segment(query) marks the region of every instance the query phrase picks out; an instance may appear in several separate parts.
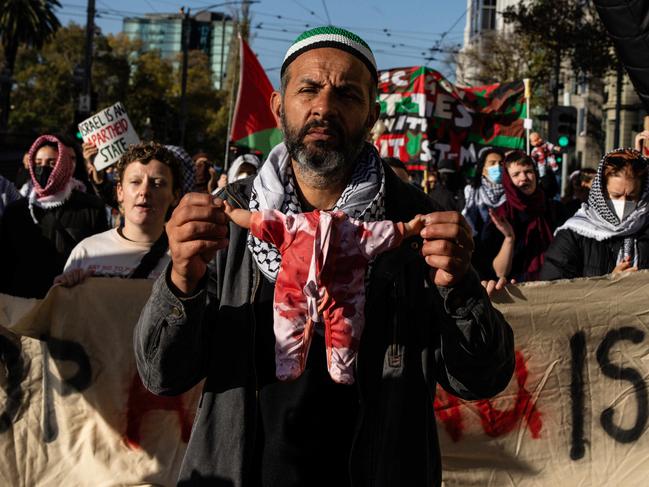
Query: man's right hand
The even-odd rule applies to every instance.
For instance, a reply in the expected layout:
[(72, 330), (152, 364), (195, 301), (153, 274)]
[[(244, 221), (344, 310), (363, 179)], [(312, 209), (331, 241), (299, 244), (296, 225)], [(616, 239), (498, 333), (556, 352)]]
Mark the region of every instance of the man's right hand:
[(171, 280), (174, 286), (182, 293), (190, 296), (196, 289), (207, 268), (207, 264), (212, 260), (218, 250), (226, 248), (228, 244), (228, 220), (224, 212), (223, 201), (208, 194), (196, 193), (189, 193), (184, 196), (174, 211), (166, 227), (172, 261)]

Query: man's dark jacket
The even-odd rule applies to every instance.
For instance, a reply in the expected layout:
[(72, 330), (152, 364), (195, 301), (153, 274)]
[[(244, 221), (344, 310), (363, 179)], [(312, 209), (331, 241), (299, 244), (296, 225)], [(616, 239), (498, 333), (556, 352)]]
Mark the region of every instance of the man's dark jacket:
[[(421, 256), (421, 238), (406, 239), (401, 246), (376, 258), (367, 289), (366, 322), (356, 363), (356, 380), (361, 404), (350, 461), (350, 474), (353, 486), (435, 486), (441, 483), (441, 464), (433, 406), (436, 383), (461, 398), (474, 399), (492, 396), (507, 386), (514, 368), (513, 333), (501, 314), (492, 307), (473, 270), (454, 289), (439, 288), (430, 283), (427, 266)], [(246, 245), (247, 231), (231, 223), (229, 248), (219, 252), (208, 283), (192, 297), (180, 300), (169, 288), (169, 270), (158, 279), (136, 327), (134, 341), (137, 366), (145, 386), (155, 394), (178, 395), (206, 378), (201, 401), (179, 478), (179, 485), (252, 486), (256, 410), (255, 327), (273, 327), (271, 322), (257, 323), (252, 304), (259, 293), (261, 275)], [(386, 167), (386, 218), (395, 221), (409, 221), (414, 215), (436, 211), (430, 199), (421, 191), (402, 182)], [(246, 206), (251, 187), (251, 178), (226, 187), (225, 196), (235, 205)]]

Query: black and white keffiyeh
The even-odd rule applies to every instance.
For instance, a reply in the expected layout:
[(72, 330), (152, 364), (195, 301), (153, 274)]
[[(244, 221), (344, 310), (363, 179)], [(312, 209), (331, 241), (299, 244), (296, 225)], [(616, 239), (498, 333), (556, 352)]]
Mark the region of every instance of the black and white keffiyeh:
[[(385, 176), (379, 155), (373, 146), (366, 144), (359, 157), (351, 179), (332, 210), (343, 210), (349, 217), (364, 221), (379, 221), (385, 218), (384, 198)], [(285, 214), (297, 214), (302, 212), (291, 164), (291, 159), (283, 142), (273, 149), (254, 180), (249, 206), (250, 211), (258, 211), (268, 209), (276, 209)], [(275, 282), (281, 263), (281, 255), (273, 245), (262, 241), (248, 234), (248, 247), (256, 261), (261, 272), (271, 281)]]
[(465, 192), (466, 202), (465, 208), (470, 208), (474, 206), (486, 206), (490, 208), (495, 208), (501, 206), (505, 201), (504, 185), (494, 183), (487, 178), (483, 176), (481, 181), (481, 185), (478, 188), (468, 185)]
[(503, 184), (497, 184), (483, 176), (481, 180), (481, 184), (477, 189), (468, 184), (465, 188), (465, 206), (462, 213), (472, 227), (474, 236), (476, 235), (477, 219), (480, 215), (484, 219), (488, 217), (487, 208), (496, 208), (505, 203), (506, 198)]
[(606, 201), (604, 175), (604, 163), (607, 158), (624, 151), (628, 151), (632, 149), (617, 149), (606, 154), (599, 164), (598, 171), (591, 188), (587, 202), (582, 205), (575, 215), (555, 231), (555, 234), (564, 229), (569, 229), (580, 235), (600, 241), (616, 237), (625, 237), (622, 247), (617, 257), (618, 264), (629, 256), (633, 265), (637, 264), (637, 246), (635, 235), (649, 223), (649, 178), (645, 179), (642, 193), (638, 204), (634, 211), (621, 222), (618, 217), (611, 209)]

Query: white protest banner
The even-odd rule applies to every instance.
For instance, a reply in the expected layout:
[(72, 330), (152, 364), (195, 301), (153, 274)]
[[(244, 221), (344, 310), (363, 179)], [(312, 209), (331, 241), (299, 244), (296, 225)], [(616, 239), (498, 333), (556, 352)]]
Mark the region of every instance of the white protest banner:
[(505, 391), (491, 400), (465, 402), (441, 391), (435, 403), (444, 469), (444, 487), (530, 487), (549, 486), (632, 487), (649, 485), (647, 470), (649, 463), (649, 397), (647, 389), (649, 374), (649, 273), (645, 271), (624, 276), (512, 286), (492, 299), (514, 329), (516, 353), (516, 367), (513, 379)]
[[(493, 298), (513, 328), (516, 342), (516, 369), (507, 390), (490, 400), (465, 402), (440, 390), (435, 404), (444, 471), (444, 487), (535, 487), (548, 486), (631, 487), (647, 485), (646, 472), (649, 461), (649, 394), (646, 383), (649, 378), (649, 271), (617, 277), (511, 286)], [(0, 452), (0, 485), (78, 486), (95, 485), (174, 485), (186, 444), (201, 385), (181, 397), (156, 397), (144, 390), (135, 370), (132, 343), (132, 329), (151, 290), (151, 281), (94, 278), (72, 289), (55, 287), (43, 302), (0, 295)]]
[(101, 170), (117, 162), (130, 145), (139, 143), (140, 140), (132, 125), (125, 109), (120, 101), (112, 106), (106, 108), (82, 122), (78, 126), (84, 142), (91, 142), (97, 146), (98, 150), (94, 163), (97, 170)]
[(0, 452), (0, 486), (82, 486), (99, 485), (140, 486), (145, 485), (174, 486), (189, 437), (202, 383), (180, 397), (159, 397), (148, 392), (142, 384), (135, 368), (132, 340), (133, 329), (151, 289), (152, 281), (111, 278), (95, 278), (71, 289), (55, 286), (44, 300), (27, 300), (0, 294)]

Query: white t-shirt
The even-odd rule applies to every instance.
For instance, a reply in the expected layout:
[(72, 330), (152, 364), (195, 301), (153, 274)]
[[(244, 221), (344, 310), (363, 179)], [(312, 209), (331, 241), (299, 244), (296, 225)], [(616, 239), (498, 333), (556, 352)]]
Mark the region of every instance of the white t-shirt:
[[(152, 243), (139, 243), (128, 240), (120, 235), (116, 228), (88, 237), (75, 246), (70, 255), (64, 268), (64, 272), (76, 269), (88, 269), (93, 270), (95, 276), (112, 277), (129, 277), (152, 247)], [(170, 259), (168, 251), (161, 258), (157, 265), (148, 276), (149, 279), (155, 279), (163, 272)]]

